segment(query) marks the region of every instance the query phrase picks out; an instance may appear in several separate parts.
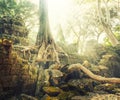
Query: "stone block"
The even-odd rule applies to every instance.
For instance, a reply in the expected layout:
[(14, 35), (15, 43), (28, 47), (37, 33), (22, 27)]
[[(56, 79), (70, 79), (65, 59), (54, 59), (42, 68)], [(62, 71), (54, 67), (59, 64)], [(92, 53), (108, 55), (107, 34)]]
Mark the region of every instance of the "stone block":
[(20, 72), (19, 68), (15, 67), (12, 67), (10, 73), (10, 75), (19, 75), (20, 73)]
[(0, 57), (0, 67), (2, 65), (3, 61), (2, 57), (1, 59)]
[(29, 72), (26, 68), (25, 70), (21, 70), (21, 74), (26, 75), (30, 74), (29, 73)]
[(10, 75), (9, 72), (10, 74), (10, 70), (0, 69), (0, 77)]
[(0, 85), (0, 93), (3, 92), (3, 88), (1, 84)]
[(39, 100), (36, 98), (25, 94), (21, 94), (21, 96), (22, 100)]
[(4, 88), (7, 87), (14, 87), (18, 84), (17, 83), (18, 80), (16, 75), (12, 76), (6, 76), (0, 77), (1, 78), (1, 82), (2, 82)]
[(26, 81), (30, 79), (30, 76), (28, 75), (23, 75), (22, 78), (23, 81)]
[(52, 96), (56, 96), (61, 93), (62, 90), (58, 87), (43, 87), (43, 91), (49, 95)]

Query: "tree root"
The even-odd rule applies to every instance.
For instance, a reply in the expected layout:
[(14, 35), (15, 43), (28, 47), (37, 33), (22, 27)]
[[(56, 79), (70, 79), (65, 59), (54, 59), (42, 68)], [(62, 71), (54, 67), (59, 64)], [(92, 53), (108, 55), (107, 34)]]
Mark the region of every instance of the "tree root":
[(115, 83), (120, 83), (120, 78), (113, 78), (115, 77), (111, 78), (107, 78), (99, 75), (96, 75), (89, 70), (85, 67), (82, 65), (78, 63), (79, 64), (73, 64), (69, 66), (68, 70), (75, 70), (73, 69), (81, 70), (91, 78), (98, 81), (102, 82)]
[(43, 42), (38, 52), (38, 55), (36, 59), (36, 62), (47, 61), (55, 61), (59, 63), (59, 61), (58, 52), (57, 52), (54, 44), (47, 44), (44, 42)]

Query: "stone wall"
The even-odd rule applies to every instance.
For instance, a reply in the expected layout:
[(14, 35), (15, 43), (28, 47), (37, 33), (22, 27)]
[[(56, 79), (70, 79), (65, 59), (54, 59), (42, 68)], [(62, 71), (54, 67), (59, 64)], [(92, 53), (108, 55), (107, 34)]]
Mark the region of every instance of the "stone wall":
[(20, 95), (18, 94), (23, 93), (32, 94), (33, 96), (35, 89), (35, 85), (37, 76), (36, 72), (37, 74), (37, 68), (35, 67), (30, 66), (27, 61), (25, 61), (18, 56), (15, 52), (12, 52), (12, 45), (11, 41), (7, 40), (0, 40), (0, 100), (6, 100), (7, 97), (15, 95)]

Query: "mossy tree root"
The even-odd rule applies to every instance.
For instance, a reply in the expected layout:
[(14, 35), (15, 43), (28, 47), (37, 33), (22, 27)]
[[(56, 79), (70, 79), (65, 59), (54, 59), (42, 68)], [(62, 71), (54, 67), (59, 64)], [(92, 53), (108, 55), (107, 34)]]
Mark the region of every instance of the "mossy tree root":
[(99, 75), (96, 75), (89, 70), (85, 67), (82, 65), (78, 63), (79, 64), (74, 64), (70, 65), (68, 70), (75, 70), (73, 69), (81, 70), (91, 78), (98, 81), (102, 82), (113, 83), (120, 83), (120, 78), (113, 78), (115, 77), (111, 78), (107, 78)]

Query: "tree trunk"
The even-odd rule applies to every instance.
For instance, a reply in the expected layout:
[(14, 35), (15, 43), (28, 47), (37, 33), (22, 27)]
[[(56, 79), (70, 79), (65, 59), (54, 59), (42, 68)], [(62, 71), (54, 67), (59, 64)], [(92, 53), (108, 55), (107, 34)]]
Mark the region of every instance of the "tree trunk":
[(102, 82), (115, 83), (120, 83), (120, 78), (108, 78), (97, 75), (94, 74), (89, 70), (85, 67), (80, 64), (73, 64), (69, 66), (69, 70), (77, 69), (78, 71), (80, 69), (81, 70), (91, 78), (98, 81)]
[[(41, 87), (45, 84), (42, 83), (44, 83), (44, 79), (42, 78), (44, 76), (44, 71), (43, 73), (44, 69), (40, 72), (39, 70), (42, 68), (40, 67), (45, 68), (47, 64), (47, 68), (48, 66), (49, 68), (48, 64), (49, 65), (48, 63), (56, 61), (59, 63), (58, 52), (57, 54), (56, 48), (57, 48), (55, 43), (51, 34), (49, 23), (48, 13), (47, 2), (46, 0), (39, 0), (39, 31), (37, 35), (36, 45), (39, 46), (38, 54), (36, 59), (36, 63), (37, 61), (39, 65), (38, 75), (37, 73), (37, 79), (38, 77), (36, 84), (36, 90), (35, 95), (39, 94), (40, 92)], [(43, 74), (41, 74), (42, 72)], [(41, 76), (42, 75), (42, 77)]]
[(120, 43), (119, 42), (117, 39), (109, 26), (110, 25), (103, 25), (104, 30), (107, 34), (109, 38), (112, 45), (113, 46), (115, 46)]
[(97, 0), (98, 6), (98, 10), (99, 20), (104, 30), (108, 36), (109, 39), (112, 45), (113, 46), (117, 46), (115, 45), (119, 44), (119, 42), (112, 31), (110, 25), (110, 13), (108, 9), (107, 3), (104, 4), (106, 5), (105, 10), (107, 12), (103, 12), (107, 14), (106, 15), (105, 17), (101, 9), (101, 0)]
[(52, 42), (53, 39), (51, 34), (50, 29), (48, 15), (48, 11), (47, 4), (46, 0), (39, 0), (39, 32), (37, 36), (36, 45), (40, 45), (44, 42), (48, 43)]
[(37, 36), (36, 45), (40, 46), (37, 59), (36, 61), (38, 62), (45, 61), (45, 62), (48, 61), (55, 61), (59, 62), (58, 55), (56, 51), (56, 47), (57, 48), (53, 38), (51, 34), (49, 23), (48, 13), (47, 2), (46, 0), (40, 0), (39, 3), (39, 31)]

